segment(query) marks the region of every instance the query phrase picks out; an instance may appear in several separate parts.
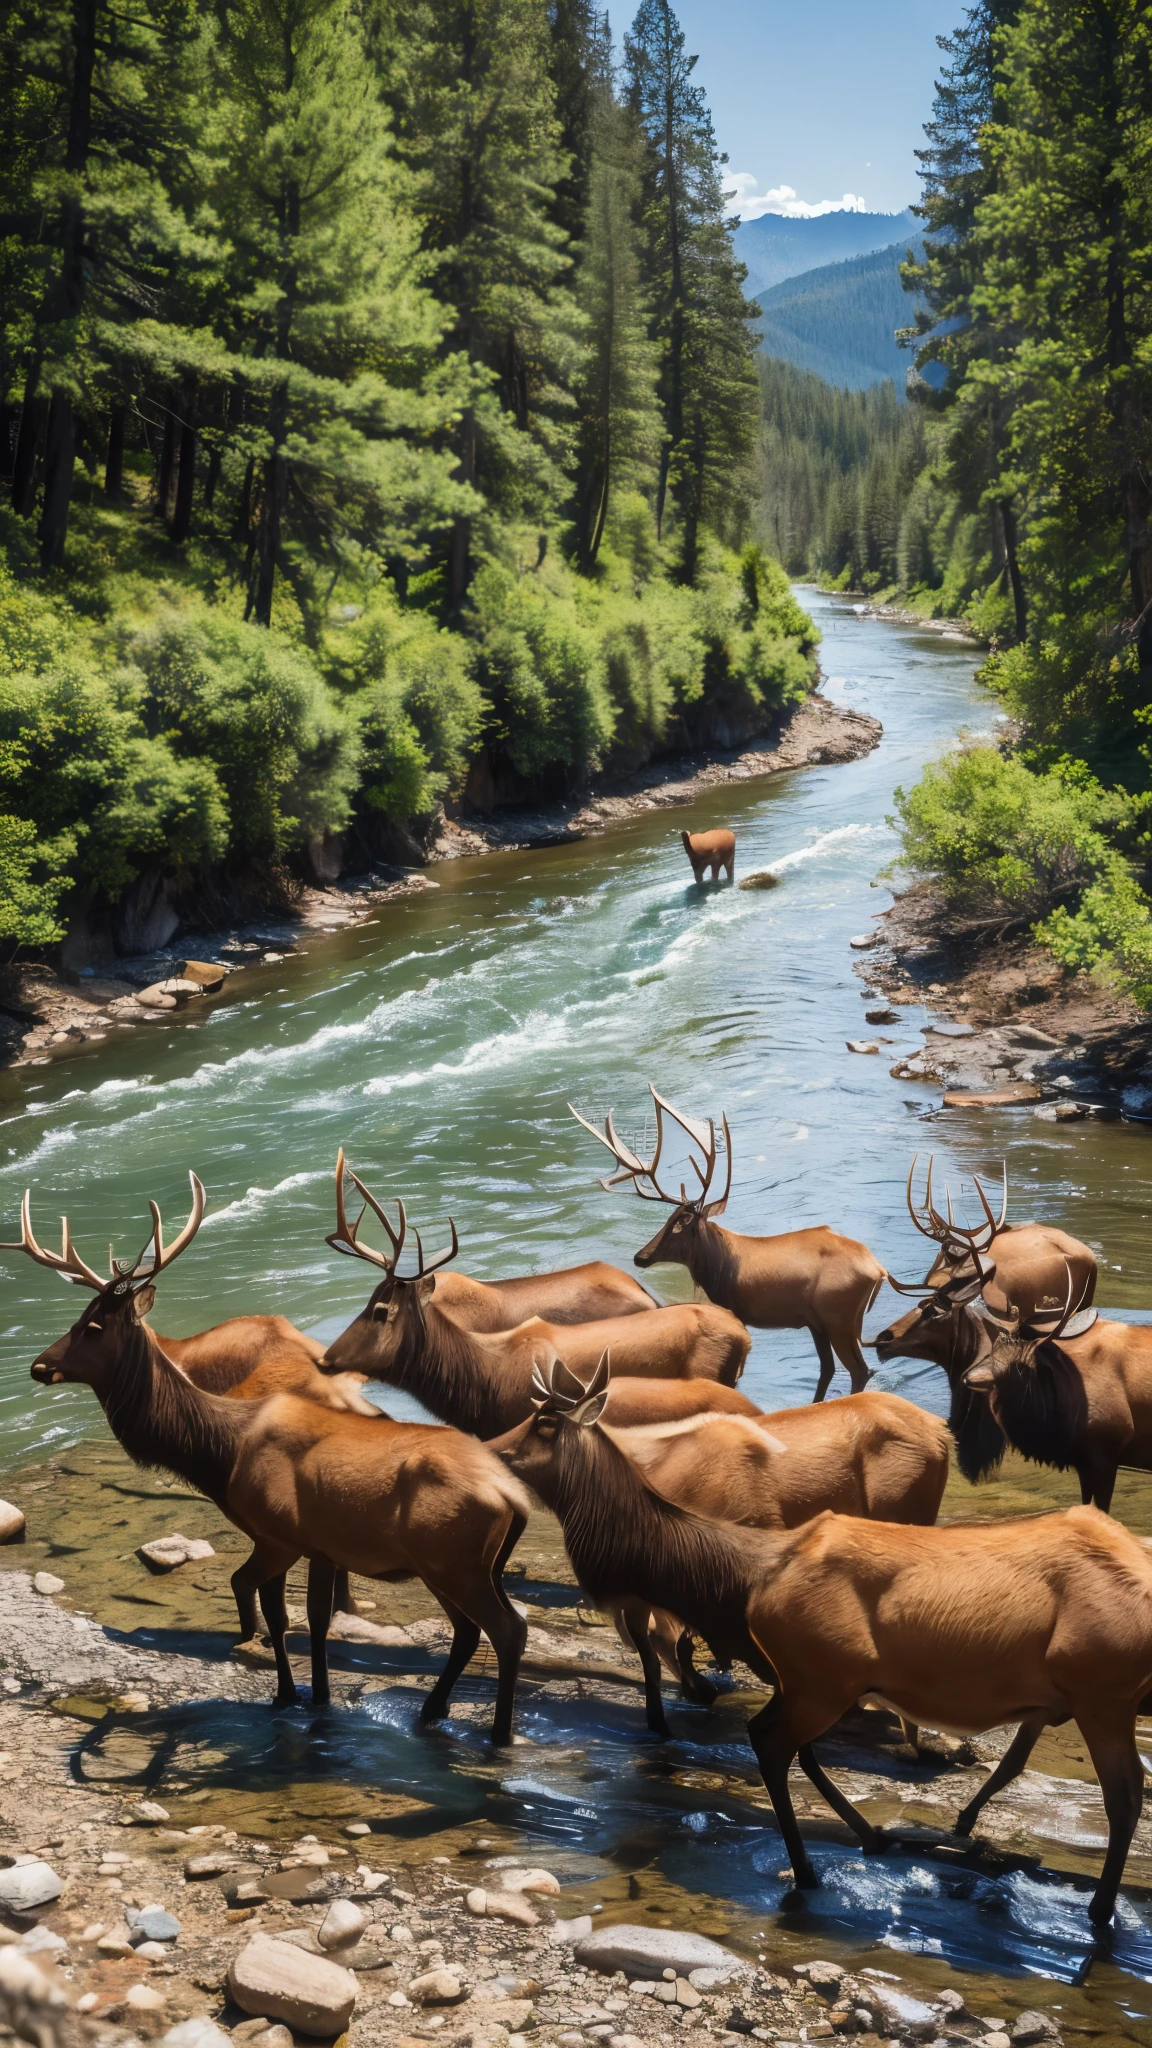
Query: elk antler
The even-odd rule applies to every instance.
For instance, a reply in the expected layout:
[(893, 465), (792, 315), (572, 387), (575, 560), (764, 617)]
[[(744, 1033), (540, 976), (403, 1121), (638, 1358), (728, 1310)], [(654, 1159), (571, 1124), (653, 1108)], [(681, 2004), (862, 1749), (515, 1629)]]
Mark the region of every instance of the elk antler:
[[(726, 1115), (721, 1118), (727, 1158), (727, 1175), (724, 1193), (717, 1201), (706, 1201), (715, 1170), (717, 1153), (715, 1126), (712, 1118), (703, 1123), (678, 1111), (649, 1085), (656, 1112), (656, 1141), (650, 1162), (646, 1162), (618, 1137), (611, 1110), (606, 1117), (604, 1134), (569, 1104), (570, 1113), (613, 1154), (618, 1171), (599, 1183), (607, 1190), (631, 1183), (634, 1192), (643, 1199), (662, 1202), (672, 1207), (693, 1207), (704, 1218), (721, 1212), (726, 1205), (731, 1188), (732, 1150)], [(664, 1144), (664, 1111), (677, 1122), (704, 1155), (704, 1167), (693, 1158), (690, 1163), (699, 1183), (699, 1192), (691, 1198), (683, 1182), (678, 1195), (668, 1193), (658, 1184), (657, 1171)], [(641, 1183), (646, 1181), (654, 1192), (650, 1192)]]
[[(350, 1226), (347, 1219), (344, 1195), (345, 1155), (342, 1146), (338, 1152), (336, 1167), (336, 1195), (337, 1229), (324, 1240), (333, 1248), (347, 1255), (359, 1257), (383, 1270), (389, 1277), (394, 1276), (406, 1240), (407, 1222), (404, 1202), (398, 1198), (399, 1231), (394, 1230), (383, 1207), (359, 1177), (349, 1169), (351, 1179), (364, 1204), (354, 1226)], [(417, 1278), (430, 1274), (456, 1256), (459, 1246), (455, 1223), (449, 1218), (452, 1241), (450, 1246), (426, 1261), (419, 1231), (414, 1231), (418, 1252)], [(391, 1256), (363, 1242), (357, 1232), (369, 1207), (381, 1223), (392, 1246)]]
[(947, 1217), (943, 1216), (936, 1208), (932, 1198), (933, 1157), (929, 1157), (925, 1190), (925, 1212), (929, 1222), (922, 1221), (913, 1204), (912, 1193), (913, 1178), (919, 1154), (913, 1157), (906, 1186), (906, 1200), (910, 1216), (916, 1228), (924, 1235), (944, 1245), (950, 1240), (957, 1246), (963, 1244), (975, 1254), (987, 1251), (998, 1231), (1003, 1228), (1007, 1209), (1007, 1184), (1006, 1161), (1003, 1166), (1003, 1189), (1000, 1217), (994, 1216), (978, 1177), (973, 1173), (973, 1181), (987, 1220), (971, 1230), (955, 1221), (950, 1189), (946, 1188)]
[(163, 1241), (163, 1226), (160, 1210), (154, 1201), (148, 1202), (153, 1221), (151, 1264), (143, 1265), (149, 1249), (147, 1245), (134, 1262), (112, 1260), (115, 1277), (125, 1281), (146, 1282), (154, 1279), (179, 1256), (196, 1235), (203, 1219), (205, 1204), (205, 1190), (197, 1175), (190, 1170), (189, 1177), (192, 1190), (192, 1205), (186, 1222), (171, 1245), (166, 1248)]
[(1086, 1279), (1077, 1304), (1073, 1307), (1074, 1277), (1070, 1263), (1065, 1258), (1067, 1280), (1064, 1304), (1045, 1309), (1035, 1309), (1026, 1322), (1022, 1323), (1018, 1309), (1010, 1308), (1007, 1313), (994, 1310), (986, 1301), (982, 1305), (982, 1314), (999, 1328), (1009, 1334), (1019, 1334), (1037, 1343), (1045, 1339), (1054, 1341), (1063, 1336), (1075, 1337), (1085, 1333), (1097, 1320), (1098, 1310), (1084, 1305), (1092, 1277)]
[(74, 1284), (88, 1286), (99, 1292), (109, 1283), (87, 1264), (74, 1249), (67, 1217), (62, 1218), (62, 1251), (58, 1256), (40, 1246), (33, 1235), (30, 1212), (30, 1188), (24, 1194), (21, 1206), (21, 1239), (17, 1242), (0, 1244), (0, 1249), (16, 1249), (24, 1251), (37, 1263), (59, 1273), (64, 1278)]
[(543, 1362), (533, 1359), (532, 1404), (538, 1416), (548, 1413), (587, 1426), (597, 1420), (605, 1403), (610, 1377), (610, 1353), (605, 1349), (589, 1382), (585, 1384), (556, 1356)]

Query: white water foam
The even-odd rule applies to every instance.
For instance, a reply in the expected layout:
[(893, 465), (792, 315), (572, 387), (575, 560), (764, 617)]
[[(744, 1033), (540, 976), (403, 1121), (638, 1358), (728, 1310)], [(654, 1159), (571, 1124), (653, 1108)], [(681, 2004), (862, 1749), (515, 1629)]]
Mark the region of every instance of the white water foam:
[(332, 1179), (332, 1167), (319, 1170), (301, 1171), (288, 1176), (269, 1189), (253, 1186), (242, 1196), (223, 1207), (206, 1214), (202, 1228), (207, 1229), (224, 1221), (248, 1221), (257, 1219), (267, 1212), (277, 1198), (300, 1187)]
[(808, 845), (771, 861), (772, 872), (779, 874), (798, 867), (855, 841), (864, 840), (886, 831), (886, 827), (873, 823), (857, 823), (833, 828), (817, 837)]

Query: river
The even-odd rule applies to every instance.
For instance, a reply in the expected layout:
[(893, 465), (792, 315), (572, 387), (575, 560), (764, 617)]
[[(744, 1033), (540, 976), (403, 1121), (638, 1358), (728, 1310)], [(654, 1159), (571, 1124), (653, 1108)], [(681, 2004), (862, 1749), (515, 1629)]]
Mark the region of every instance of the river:
[[(906, 1011), (881, 1059), (850, 1054), (845, 1041), (863, 1034), (863, 982), (848, 942), (891, 900), (878, 878), (896, 853), (891, 796), (963, 728), (990, 730), (996, 708), (974, 685), (975, 651), (966, 643), (857, 615), (848, 603), (801, 591), (821, 629), (827, 692), (883, 720), (884, 739), (866, 759), (706, 793), (690, 811), (653, 812), (576, 845), (452, 862), (435, 868), (436, 889), (384, 906), (368, 925), (309, 943), (306, 957), (238, 976), (227, 1000), (199, 1022), (125, 1035), (48, 1069), (21, 1069), (0, 1080), (0, 1211), (15, 1235), (20, 1192), (32, 1186), (35, 1224), (47, 1238), (63, 1208), (89, 1261), (144, 1242), (150, 1196), (161, 1203), (170, 1232), (185, 1216), (189, 1167), (205, 1180), (210, 1212), (194, 1246), (162, 1281), (155, 1326), (178, 1335), (242, 1311), (281, 1311), (309, 1330), (333, 1335), (364, 1302), (371, 1276), (327, 1247), (337, 1146), (383, 1199), (401, 1197), (431, 1246), (455, 1218), (465, 1271), (491, 1277), (603, 1256), (625, 1263), (653, 1229), (653, 1209), (596, 1186), (605, 1162), (566, 1111), (570, 1100), (591, 1116), (615, 1106), (622, 1129), (643, 1136), (647, 1082), (698, 1116), (728, 1114), (735, 1148), (729, 1223), (755, 1233), (826, 1222), (863, 1239), (898, 1276), (922, 1274), (927, 1254), (906, 1213), (903, 1187), (913, 1152), (935, 1151), (942, 1181), (1008, 1164), (1013, 1216), (1055, 1219), (1102, 1251), (1101, 1303), (1139, 1313), (1152, 1279), (1146, 1224), (1152, 1151), (1138, 1126), (1040, 1123), (1027, 1111), (925, 1117), (938, 1098), (926, 1087), (891, 1080), (888, 1066), (916, 1043), (927, 1012)], [(569, 1745), (549, 1776), (504, 1777), (500, 1796), (541, 1841), (571, 1839), (592, 1778), (602, 1795), (596, 1825), (576, 1828), (592, 1855), (634, 1832), (667, 1840), (657, 1856), (669, 1884), (738, 1898), (746, 1915), (769, 1913), (779, 1844), (757, 1852), (737, 1884), (724, 1831), (763, 1827), (735, 1795), (695, 1814), (692, 1770), (748, 1772), (723, 1745), (685, 1742), (682, 1772), (632, 1780), (632, 1736), (561, 1714), (550, 1736)], [(1072, 1979), (1085, 1965), (1082, 1894), (1009, 1884), (996, 1905), (975, 1881), (957, 1890), (902, 1861), (832, 1889), (811, 1925), (828, 1936)], [(83, 1390), (33, 1388), (27, 1362), (64, 1325), (77, 1297), (15, 1253), (1, 1265), (0, 1415), (7, 1466), (98, 1431), (97, 1406)], [(478, 1756), (425, 1767), (383, 1708), (368, 1748), (363, 1712), (324, 1738), (335, 1775), (377, 1773), (450, 1805), (492, 1768)], [(740, 873), (771, 867), (782, 879), (775, 891), (698, 890), (688, 882), (679, 829), (724, 823), (737, 830)], [(757, 1332), (744, 1387), (767, 1407), (810, 1398), (817, 1364), (806, 1335)], [(941, 1409), (942, 1379), (907, 1362), (886, 1368), (879, 1382)], [(1152, 1980), (1152, 1936), (1129, 1906), (1117, 1961)], [(1024, 1506), (1072, 1497), (1065, 1478), (1033, 1473)], [(217, 1786), (231, 1782), (252, 1728), (233, 1747), (217, 1727)], [(1144, 1482), (1118, 1491), (1117, 1510), (1152, 1530)], [(669, 1267), (649, 1276), (667, 1300), (688, 1295), (686, 1274)], [(547, 1739), (540, 1708), (525, 1722), (534, 1741)], [(870, 1319), (876, 1329), (893, 1311), (887, 1294)], [(390, 1413), (417, 1412), (390, 1393)]]

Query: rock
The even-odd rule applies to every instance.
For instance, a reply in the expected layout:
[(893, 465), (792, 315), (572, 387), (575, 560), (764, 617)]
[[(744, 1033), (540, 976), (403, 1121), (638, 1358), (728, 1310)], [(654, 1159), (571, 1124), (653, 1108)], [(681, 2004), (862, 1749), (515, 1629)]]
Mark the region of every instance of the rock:
[(160, 1905), (150, 1905), (138, 1911), (128, 1911), (125, 1916), (128, 1926), (143, 1940), (161, 1942), (175, 1941), (181, 1931), (181, 1922)]
[(876, 1041), (864, 1040), (846, 1040), (847, 1049), (854, 1053), (864, 1055), (879, 1055), (879, 1045)]
[(975, 1036), (975, 1027), (970, 1023), (964, 1022), (936, 1021), (922, 1028), (925, 1034), (950, 1039), (959, 1039)]
[(173, 994), (165, 992), (160, 984), (154, 984), (142, 990), (137, 991), (133, 999), (139, 1007), (151, 1010), (173, 1010), (177, 1007), (176, 998)]
[(1058, 2025), (1048, 2014), (1034, 2010), (1028, 2010), (1019, 2015), (1011, 2030), (1011, 2041), (1015, 2048), (1033, 2048), (1033, 2044), (1056, 2042), (1060, 2037)]
[(146, 1940), (137, 1944), (134, 1952), (136, 1957), (152, 1962), (166, 1962), (172, 1950), (165, 1943), (153, 1940)]
[(68, 1949), (68, 1942), (63, 1936), (39, 1923), (21, 1938), (21, 1947), (25, 1953), (65, 1955)]
[(333, 1616), (329, 1634), (332, 1640), (369, 1643), (387, 1647), (411, 1647), (412, 1639), (406, 1630), (398, 1626), (373, 1623), (364, 1616), (340, 1613)]
[(24, 1536), (26, 1527), (25, 1516), (19, 1508), (5, 1500), (0, 1500), (0, 1544), (16, 1542)]
[(714, 1941), (684, 1931), (623, 1924), (599, 1929), (579, 1943), (574, 1953), (577, 1963), (610, 1975), (619, 1969), (631, 1976), (653, 1977), (670, 1968), (691, 1980), (693, 1971), (708, 1968), (744, 1975), (749, 1967)]
[(1041, 1050), (1056, 1050), (1060, 1048), (1061, 1040), (1037, 1027), (1028, 1025), (1009, 1026), (1006, 1034), (1011, 1043), (1019, 1046)]
[(642, 2041), (641, 2037), (628, 2033), (614, 2034), (609, 2037), (608, 2048), (647, 2048), (647, 2044)]
[(130, 1986), (125, 1995), (125, 2003), (132, 2010), (141, 2012), (159, 2010), (166, 2003), (164, 1993), (143, 1983)]
[(468, 1912), (478, 1917), (502, 1918), (526, 1926), (539, 1925), (539, 1916), (519, 1893), (496, 1891), (489, 1892), (482, 1888), (476, 1888), (467, 1893), (465, 1902)]
[(157, 1802), (144, 1800), (125, 1810), (122, 1817), (129, 1825), (146, 1826), (160, 1825), (168, 1822), (170, 1818), (169, 1811)]
[(407, 1995), (413, 2002), (423, 2005), (449, 2005), (459, 2003), (467, 1994), (467, 1988), (453, 1970), (438, 1967), (412, 1980), (407, 1986)]
[(131, 1930), (123, 1919), (98, 1938), (96, 1946), (100, 1954), (112, 1956), (128, 1956), (133, 1954), (134, 1947)]
[(194, 983), (204, 992), (217, 992), (224, 984), (226, 969), (220, 964), (186, 960), (181, 965), (179, 971), (180, 978)]
[(228, 1971), (228, 1989), (236, 2004), (246, 2012), (282, 2022), (294, 2030), (315, 2038), (332, 2039), (347, 2027), (356, 2003), (357, 1985), (353, 1974), (325, 1957), (318, 1957), (264, 1935), (258, 1935), (235, 1957)]
[(160, 2048), (229, 2048), (230, 2036), (205, 2015), (198, 2015), (179, 2023), (165, 2033), (160, 2044)]
[(62, 1880), (47, 1862), (33, 1860), (0, 1871), (0, 1906), (16, 1913), (32, 1913), (59, 1897), (62, 1890)]
[(237, 1859), (227, 1851), (213, 1851), (192, 1856), (185, 1861), (183, 1868), (185, 1877), (191, 1881), (205, 1880), (223, 1875), (234, 1867)]
[(1083, 1120), (1090, 1116), (1090, 1105), (1077, 1101), (1060, 1103), (1055, 1106), (1052, 1120), (1059, 1122), (1067, 1122)]
[(807, 1963), (794, 1966), (794, 1974), (807, 1979), (814, 1989), (826, 1995), (832, 1996), (838, 1994), (844, 1977), (843, 1969), (831, 1962), (817, 1959)]
[(357, 1944), (368, 1925), (368, 1917), (359, 1906), (347, 1899), (337, 1899), (330, 1907), (317, 1932), (317, 1940), (322, 1950), (339, 1950)]
[(688, 1981), (679, 1977), (674, 1982), (675, 2002), (684, 2009), (694, 2009), (703, 2003), (702, 1994)]
[(358, 1821), (347, 1824), (343, 1831), (346, 1836), (356, 1838), (367, 1836), (372, 1832), (369, 1823)]
[(851, 949), (859, 951), (872, 949), (879, 944), (881, 935), (877, 932), (852, 936), (849, 941)]
[(1040, 1089), (1036, 1084), (1019, 1082), (984, 1090), (956, 1089), (946, 1091), (943, 1098), (943, 1107), (977, 1108), (1009, 1106), (1039, 1101)]
[(746, 877), (739, 882), (738, 887), (743, 890), (770, 890), (780, 886), (781, 878), (770, 871), (758, 871)]
[(886, 2029), (891, 2034), (899, 2034), (922, 2040), (932, 2039), (938, 2031), (938, 2016), (933, 2007), (909, 1995), (884, 1986), (870, 1992), (871, 1998), (882, 2014)]
[(890, 1008), (876, 1008), (865, 1011), (865, 1022), (874, 1025), (892, 1025), (899, 1024), (901, 1020), (898, 1012)]
[(561, 1888), (558, 1879), (549, 1871), (537, 1868), (529, 1869), (510, 1868), (503, 1871), (501, 1879), (502, 1891), (517, 1893), (532, 1892), (559, 1895)]
[(190, 1538), (178, 1533), (153, 1540), (139, 1547), (136, 1554), (156, 1573), (165, 1573), (189, 1562), (204, 1560), (216, 1554), (212, 1545), (205, 1539)]
[(1011, 2048), (1010, 2040), (1008, 2034), (1004, 2032), (987, 2032), (981, 2039), (981, 2048)]
[(66, 1583), (60, 1578), (46, 1571), (41, 1570), (34, 1574), (32, 1584), (35, 1592), (44, 1597), (51, 1597), (63, 1591)]
[(557, 1919), (548, 1930), (548, 1939), (554, 1945), (572, 1945), (584, 1939), (592, 1933), (593, 1924), (591, 1915), (583, 1915), (568, 1919)]
[(695, 1968), (689, 1974), (688, 1980), (695, 1989), (704, 1992), (723, 1988), (741, 1980), (750, 1974), (750, 1967), (737, 1957), (729, 1955), (724, 1966)]

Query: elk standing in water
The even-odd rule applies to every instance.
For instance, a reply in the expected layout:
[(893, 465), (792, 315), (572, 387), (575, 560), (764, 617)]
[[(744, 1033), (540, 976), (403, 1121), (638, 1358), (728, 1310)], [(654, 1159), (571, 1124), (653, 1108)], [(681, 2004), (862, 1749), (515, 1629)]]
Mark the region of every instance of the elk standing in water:
[[(650, 1087), (656, 1111), (656, 1144), (651, 1160), (646, 1162), (620, 1140), (609, 1113), (603, 1134), (569, 1105), (579, 1122), (613, 1154), (618, 1171), (600, 1183), (606, 1190), (628, 1184), (641, 1199), (665, 1203), (673, 1211), (655, 1237), (634, 1256), (641, 1269), (666, 1261), (686, 1266), (697, 1288), (752, 1327), (808, 1329), (821, 1362), (815, 1400), (824, 1400), (839, 1358), (850, 1375), (853, 1393), (863, 1390), (870, 1376), (860, 1343), (863, 1320), (885, 1279), (885, 1270), (865, 1245), (822, 1226), (765, 1237), (745, 1236), (723, 1229), (714, 1220), (727, 1206), (732, 1176), (732, 1148), (726, 1117), (722, 1121), (727, 1157), (727, 1181), (722, 1196), (709, 1200), (717, 1159), (716, 1127), (679, 1113)], [(664, 1142), (664, 1112), (679, 1124), (703, 1155), (703, 1165), (691, 1160), (699, 1191), (691, 1197), (682, 1182), (678, 1195), (662, 1188), (657, 1175)]]
[[(314, 1701), (328, 1698), (325, 1640), (331, 1617), (332, 1567), (375, 1578), (419, 1577), (442, 1606), (455, 1631), (446, 1667), (422, 1707), (422, 1723), (442, 1718), (453, 1686), (486, 1632), (496, 1653), (499, 1678), (492, 1739), (510, 1740), (516, 1678), (527, 1629), (503, 1591), (502, 1570), (524, 1526), (529, 1506), (520, 1486), (485, 1448), (457, 1431), (351, 1415), (287, 1393), (246, 1402), (202, 1393), (171, 1363), (143, 1319), (153, 1304), (155, 1279), (193, 1239), (203, 1215), (204, 1189), (193, 1174), (193, 1210), (175, 1242), (165, 1249), (159, 1212), (153, 1204), (153, 1240), (134, 1264), (117, 1262), (113, 1279), (104, 1283), (76, 1257), (66, 1224), (58, 1271), (99, 1290), (70, 1331), (36, 1358), (31, 1375), (42, 1384), (84, 1383), (95, 1391), (117, 1440), (137, 1463), (171, 1469), (208, 1496), (256, 1545), (247, 1570), (261, 1597), (277, 1663), (279, 1703), (291, 1703), (296, 1693), (284, 1643), (283, 1576), (304, 1555), (317, 1566), (308, 1579)], [(266, 1600), (269, 1587), (280, 1587), (281, 1612)]]
[(973, 1230), (956, 1223), (948, 1196), (946, 1217), (937, 1210), (932, 1199), (932, 1158), (928, 1163), (924, 1211), (918, 1214), (912, 1199), (912, 1183), (918, 1155), (913, 1157), (905, 1197), (912, 1221), (921, 1234), (937, 1243), (937, 1254), (921, 1288), (907, 1288), (891, 1281), (898, 1291), (917, 1292), (937, 1288), (952, 1280), (982, 1279), (985, 1302), (1000, 1311), (1016, 1309), (1026, 1321), (1036, 1309), (1063, 1303), (1066, 1265), (1072, 1269), (1078, 1297), (1086, 1307), (1093, 1300), (1098, 1270), (1094, 1251), (1054, 1226), (1043, 1224), (1008, 1225), (1006, 1221), (1007, 1197), (1006, 1168), (999, 1216), (993, 1213), (978, 1177), (972, 1177), (986, 1219)]
[[(365, 1206), (353, 1227), (345, 1211), (343, 1151), (338, 1155), (336, 1183), (337, 1229), (327, 1240), (335, 1249), (377, 1267), (384, 1275), (363, 1310), (327, 1350), (324, 1369), (361, 1372), (409, 1390), (435, 1413), (452, 1413), (460, 1426), (483, 1436), (505, 1429), (528, 1412), (534, 1359), (559, 1352), (576, 1368), (591, 1372), (609, 1344), (620, 1377), (653, 1380), (702, 1378), (733, 1385), (742, 1371), (749, 1347), (748, 1333), (735, 1316), (718, 1307), (692, 1304), (651, 1309), (645, 1315), (561, 1325), (534, 1316), (513, 1329), (492, 1333), (467, 1330), (439, 1306), (438, 1268), (454, 1256), (459, 1244), (452, 1224), (450, 1246), (428, 1262), (417, 1232), (418, 1272), (406, 1278), (396, 1272), (406, 1242), (407, 1221), (403, 1203), (399, 1203), (399, 1230), (394, 1230), (385, 1210), (356, 1175), (351, 1176)], [(366, 1244), (357, 1233), (369, 1207), (387, 1233), (391, 1249), (385, 1253)]]
[(716, 829), (698, 833), (682, 832), (682, 842), (691, 864), (697, 885), (702, 885), (709, 870), (714, 881), (719, 880), (721, 868), (725, 871), (729, 882), (733, 881), (736, 845), (734, 833), (726, 829)]
[(921, 1302), (873, 1339), (878, 1361), (884, 1365), (899, 1356), (928, 1361), (942, 1368), (950, 1384), (949, 1426), (956, 1444), (958, 1466), (964, 1477), (974, 1484), (1001, 1464), (1008, 1442), (987, 1398), (967, 1384), (967, 1371), (985, 1357), (992, 1347), (992, 1330), (973, 1305), (980, 1293), (981, 1280), (958, 1276), (927, 1292), (900, 1285), (900, 1292), (922, 1292)]
[(796, 1821), (787, 1777), (794, 1759), (868, 1852), (883, 1849), (885, 1838), (849, 1801), (819, 1765), (812, 1745), (862, 1698), (877, 1696), (911, 1722), (977, 1734), (1007, 1723), (1022, 1724), (1003, 1759), (957, 1819), (956, 1832), (968, 1835), (987, 1800), (1020, 1773), (1043, 1727), (1076, 1721), (1100, 1779), (1109, 1831), (1102, 1873), (1088, 1913), (1096, 1925), (1109, 1921), (1142, 1804), (1143, 1779), (1134, 1726), (1152, 1686), (1152, 1557), (1120, 1525), (1084, 1506), (1032, 1520), (937, 1528), (909, 1527), (824, 1513), (795, 1531), (775, 1533), (702, 1520), (660, 1498), (598, 1425), (604, 1391), (602, 1374), (575, 1397), (545, 1388), (535, 1415), (495, 1445), (514, 1471), (558, 1516), (577, 1581), (599, 1607), (637, 1598), (682, 1617), (724, 1662), (740, 1657), (777, 1690), (748, 1730), (800, 1889), (819, 1885)]
[(1152, 1471), (1152, 1329), (1104, 1320), (1075, 1295), (1076, 1278), (1069, 1265), (1063, 1306), (1023, 1317), (1016, 1311), (985, 1308), (997, 1335), (988, 1353), (968, 1370), (967, 1383), (988, 1405), (1010, 1444), (1031, 1462), (1077, 1472), (1083, 1500), (1109, 1512), (1119, 1466)]

